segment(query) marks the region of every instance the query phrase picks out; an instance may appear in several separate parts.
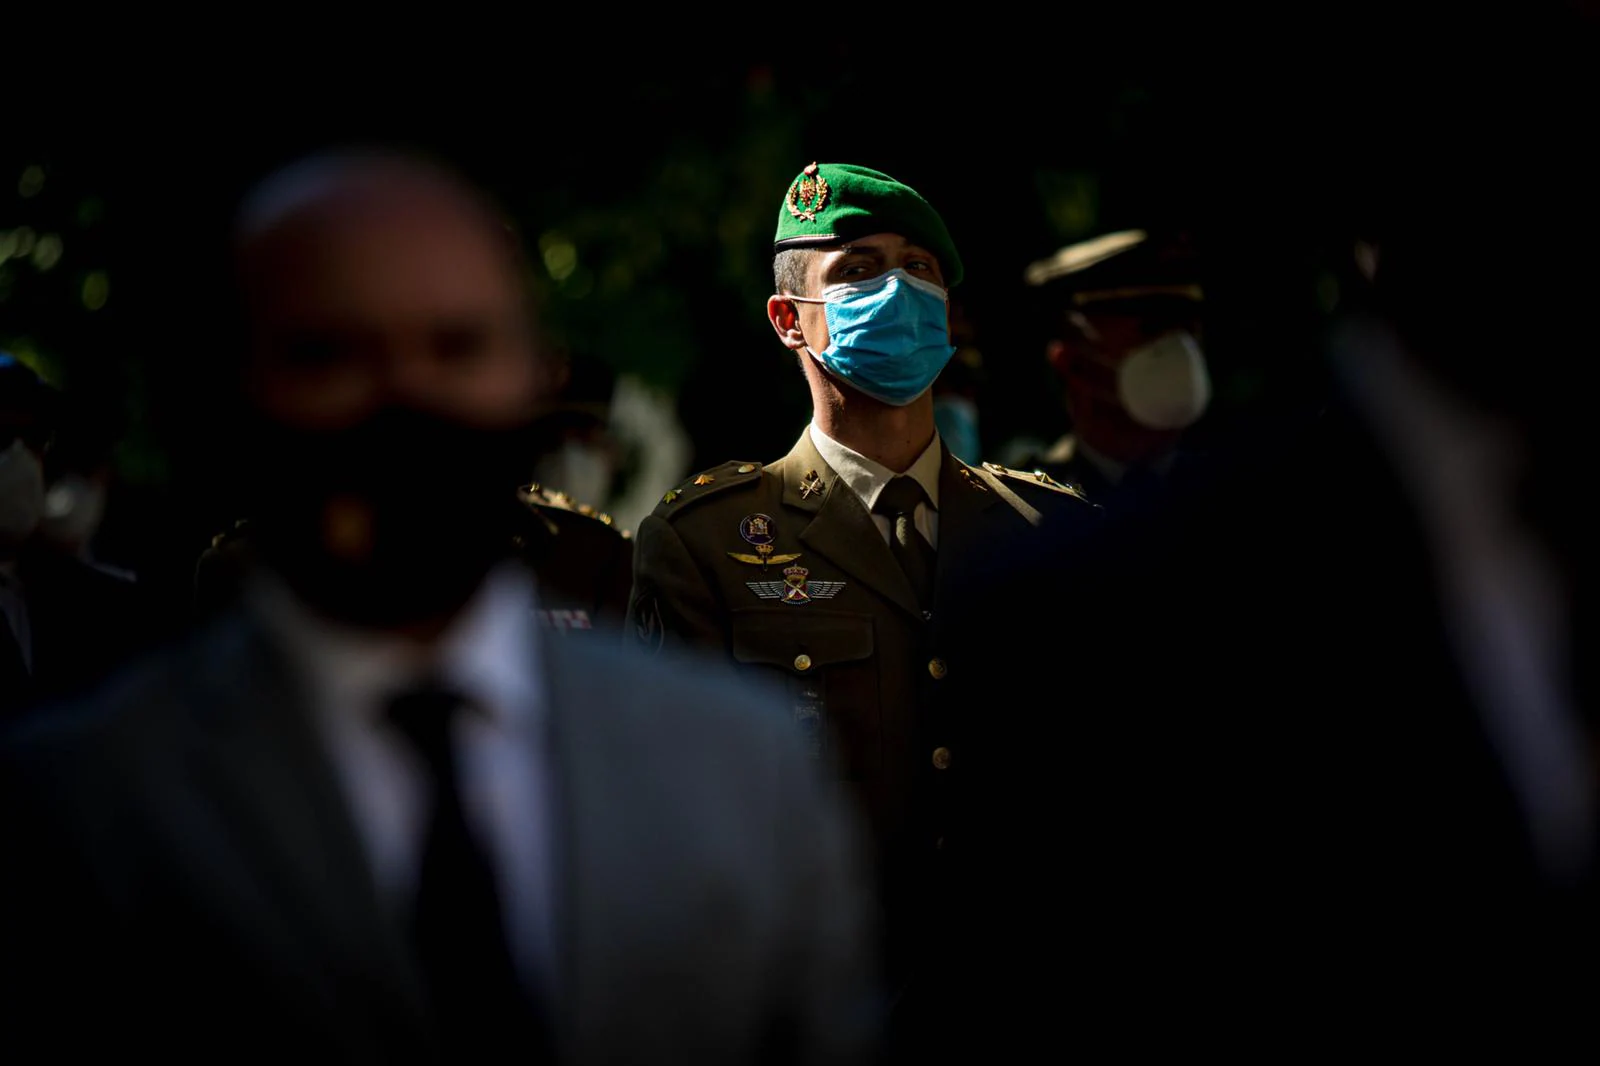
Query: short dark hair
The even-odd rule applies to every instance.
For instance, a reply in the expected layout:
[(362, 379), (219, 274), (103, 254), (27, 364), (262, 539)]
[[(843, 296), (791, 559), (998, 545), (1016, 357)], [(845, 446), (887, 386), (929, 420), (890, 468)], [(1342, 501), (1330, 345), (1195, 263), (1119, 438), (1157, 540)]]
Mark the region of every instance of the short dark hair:
[(780, 294), (789, 294), (805, 296), (813, 295), (808, 291), (806, 276), (809, 265), (818, 250), (806, 248), (786, 248), (775, 253), (773, 263), (775, 291)]

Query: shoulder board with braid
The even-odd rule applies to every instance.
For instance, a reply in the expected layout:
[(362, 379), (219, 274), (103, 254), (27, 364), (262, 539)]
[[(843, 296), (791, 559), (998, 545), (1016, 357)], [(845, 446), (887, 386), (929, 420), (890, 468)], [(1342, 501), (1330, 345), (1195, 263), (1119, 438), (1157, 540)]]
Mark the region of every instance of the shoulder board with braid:
[(701, 500), (738, 486), (759, 484), (763, 463), (731, 461), (701, 472), (682, 484), (666, 492), (654, 510), (654, 516), (669, 519)]

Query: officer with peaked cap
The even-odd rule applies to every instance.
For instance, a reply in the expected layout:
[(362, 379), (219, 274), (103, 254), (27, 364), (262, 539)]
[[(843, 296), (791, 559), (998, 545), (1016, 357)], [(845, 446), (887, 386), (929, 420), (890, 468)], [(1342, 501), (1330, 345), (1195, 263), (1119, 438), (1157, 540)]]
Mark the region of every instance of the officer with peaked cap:
[(1080, 494), (1041, 475), (956, 459), (936, 430), (931, 386), (952, 357), (946, 295), (963, 277), (962, 260), (939, 212), (911, 187), (879, 171), (852, 164), (810, 163), (789, 182), (778, 207), (773, 249), (774, 291), (765, 309), (780, 344), (796, 358), (812, 395), (812, 419), (786, 456), (769, 463), (752, 456), (705, 470), (669, 490), (636, 531), (630, 638), (656, 648), (691, 645), (718, 649), (752, 671), (785, 680), (795, 726), (808, 731), (816, 751), (848, 781), (875, 834), (885, 910), (888, 977), (900, 996), (891, 1025), (896, 1041), (917, 1037), (941, 980), (932, 976), (959, 917), (945, 892), (956, 880), (968, 827), (966, 799), (986, 774), (1004, 772), (983, 742), (983, 679), (995, 665), (963, 657), (963, 627), (996, 624), (962, 605), (1012, 537), (1054, 536), (1098, 521), (1096, 508)]
[(1038, 455), (1022, 458), (1021, 465), (1042, 469), (1054, 478), (1080, 486), (1093, 501), (1114, 509), (1139, 497), (1141, 491), (1157, 493), (1200, 468), (1190, 430), (1208, 410), (1213, 388), (1202, 344), (1204, 297), (1200, 260), (1192, 240), (1186, 234), (1122, 230), (1069, 245), (1026, 268), (1024, 279), (1038, 297), (1047, 338), (1044, 353), (1059, 380), (1072, 430)]

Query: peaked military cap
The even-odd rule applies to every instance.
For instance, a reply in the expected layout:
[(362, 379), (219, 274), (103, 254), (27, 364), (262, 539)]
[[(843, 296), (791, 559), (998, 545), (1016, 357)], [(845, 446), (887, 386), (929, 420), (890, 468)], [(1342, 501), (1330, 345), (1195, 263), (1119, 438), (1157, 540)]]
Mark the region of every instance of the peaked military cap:
[(1203, 300), (1199, 258), (1191, 240), (1184, 233), (1157, 234), (1137, 229), (1109, 233), (1065, 246), (1052, 255), (1028, 265), (1023, 276), (1028, 285), (1058, 291), (1077, 307), (1116, 301), (1168, 298), (1198, 302)]
[(774, 252), (789, 248), (821, 247), (873, 233), (894, 232), (928, 249), (938, 258), (947, 287), (954, 287), (963, 277), (962, 263), (942, 218), (919, 193), (882, 172), (855, 165), (813, 162), (791, 181), (780, 206), (774, 241)]

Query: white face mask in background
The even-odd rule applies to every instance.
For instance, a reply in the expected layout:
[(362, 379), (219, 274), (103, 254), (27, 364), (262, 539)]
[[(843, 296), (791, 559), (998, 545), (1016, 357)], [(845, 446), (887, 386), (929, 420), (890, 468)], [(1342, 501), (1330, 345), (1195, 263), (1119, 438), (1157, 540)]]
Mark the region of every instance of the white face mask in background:
[(54, 481), (44, 496), (43, 513), (39, 526), (39, 534), (74, 552), (82, 550), (93, 537), (105, 512), (105, 488), (100, 484), (73, 472)]
[(567, 441), (551, 454), (544, 457), (537, 466), (536, 479), (542, 484), (563, 492), (573, 500), (602, 509), (607, 507), (612, 494), (613, 466), (611, 459), (603, 450), (579, 441)]
[(1211, 397), (1211, 382), (1203, 354), (1197, 339), (1186, 331), (1178, 330), (1163, 334), (1154, 341), (1130, 353), (1118, 367), (1118, 392), (1121, 403), (1135, 421), (1149, 429), (1174, 430), (1189, 427), (1203, 415)]
[(0, 454), (0, 553), (13, 553), (28, 541), (39, 524), (43, 510), (44, 494), (43, 472), (39, 459), (19, 438)]

